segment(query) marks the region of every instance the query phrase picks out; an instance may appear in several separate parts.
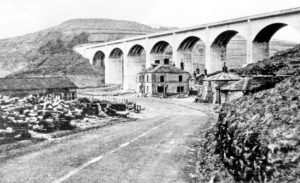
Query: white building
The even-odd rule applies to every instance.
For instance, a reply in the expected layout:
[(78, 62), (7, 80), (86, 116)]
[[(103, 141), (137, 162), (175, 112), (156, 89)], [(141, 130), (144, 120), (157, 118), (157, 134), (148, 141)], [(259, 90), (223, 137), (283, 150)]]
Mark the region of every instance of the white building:
[(174, 66), (168, 65), (156, 65), (138, 74), (138, 84), (137, 89), (140, 94), (147, 96), (166, 96), (182, 94), (183, 95), (187, 95), (189, 92), (189, 80), (191, 76), (188, 72), (180, 69)]

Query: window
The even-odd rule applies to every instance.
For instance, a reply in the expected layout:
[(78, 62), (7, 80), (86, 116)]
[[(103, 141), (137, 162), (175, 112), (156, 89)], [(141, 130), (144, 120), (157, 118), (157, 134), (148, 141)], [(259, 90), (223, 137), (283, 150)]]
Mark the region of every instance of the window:
[(167, 57), (165, 60), (164, 58), (164, 63), (165, 65), (169, 65), (169, 59)]
[(179, 82), (182, 82), (183, 80), (183, 76), (181, 75), (179, 75)]
[(144, 79), (142, 75), (140, 75), (139, 78), (139, 82), (143, 82)]
[(164, 82), (165, 80), (164, 81), (164, 76), (160, 76), (160, 82)]
[(180, 64), (180, 67), (183, 71), (184, 69), (184, 63), (182, 61)]
[(184, 92), (184, 87), (182, 86), (178, 86), (177, 89), (177, 93), (181, 93)]
[(76, 99), (76, 93), (74, 92), (71, 93), (72, 100)]
[(163, 93), (164, 91), (164, 87), (162, 86), (158, 86), (157, 89), (158, 94), (159, 93)]
[(147, 74), (146, 79), (147, 77), (146, 82), (149, 82), (149, 75), (148, 76)]
[(160, 64), (160, 60), (155, 60), (155, 64)]

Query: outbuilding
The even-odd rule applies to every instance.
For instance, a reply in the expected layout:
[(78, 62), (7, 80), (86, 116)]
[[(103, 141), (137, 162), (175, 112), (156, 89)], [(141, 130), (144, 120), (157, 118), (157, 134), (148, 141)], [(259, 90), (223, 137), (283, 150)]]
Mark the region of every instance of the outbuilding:
[(45, 95), (49, 95), (58, 96), (66, 100), (75, 99), (77, 96), (77, 90), (78, 88), (69, 78), (65, 77), (33, 77), (29, 78), (0, 78), (0, 95), (13, 96), (39, 95), (40, 96)]
[(238, 81), (242, 78), (235, 73), (225, 72), (224, 71), (217, 74), (211, 76), (204, 79), (204, 89), (202, 93), (202, 97), (209, 103), (220, 103), (221, 101), (221, 97), (220, 88), (225, 85), (233, 82)]
[(224, 85), (220, 88), (220, 97), (221, 95), (220, 103), (229, 102), (233, 100), (241, 97), (245, 95), (258, 92), (264, 90), (269, 89), (274, 87), (276, 83), (278, 83), (288, 77), (291, 77), (286, 75), (282, 76), (271, 76), (266, 75), (262, 76), (259, 76), (245, 77), (238, 81)]

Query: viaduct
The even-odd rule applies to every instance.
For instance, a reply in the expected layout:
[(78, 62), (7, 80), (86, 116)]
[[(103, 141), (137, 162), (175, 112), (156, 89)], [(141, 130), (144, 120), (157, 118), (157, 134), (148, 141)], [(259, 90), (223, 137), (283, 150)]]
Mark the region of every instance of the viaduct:
[[(136, 89), (136, 75), (144, 69), (150, 67), (152, 63), (171, 64), (175, 64), (175, 66), (183, 68), (191, 73), (196, 69), (200, 70), (206, 68), (209, 73), (219, 70), (224, 62), (230, 61), (226, 56), (228, 44), (233, 37), (237, 35), (241, 36), (246, 42), (245, 49), (246, 56), (244, 64), (254, 63), (269, 56), (269, 43), (272, 37), (277, 31), (286, 26), (290, 26), (300, 31), (300, 7), (298, 8), (290, 9), (234, 19), (192, 27), (168, 31), (146, 35), (128, 38), (110, 42), (79, 45), (73, 49), (79, 53), (90, 61), (91, 64), (102, 72), (105, 77), (105, 83), (110, 84), (121, 84), (124, 90), (132, 89)], [(198, 56), (186, 56), (188, 53), (193, 51), (197, 44)]]

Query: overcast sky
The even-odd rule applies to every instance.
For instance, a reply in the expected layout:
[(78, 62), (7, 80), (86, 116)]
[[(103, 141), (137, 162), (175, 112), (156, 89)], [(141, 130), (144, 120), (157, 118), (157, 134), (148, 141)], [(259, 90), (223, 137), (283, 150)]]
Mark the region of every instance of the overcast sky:
[(300, 7), (300, 0), (0, 0), (0, 38), (26, 34), (59, 24), (66, 20), (76, 18), (106, 18), (132, 20), (146, 24), (153, 25), (184, 27), (198, 25), (204, 23), (260, 13), (289, 8)]

